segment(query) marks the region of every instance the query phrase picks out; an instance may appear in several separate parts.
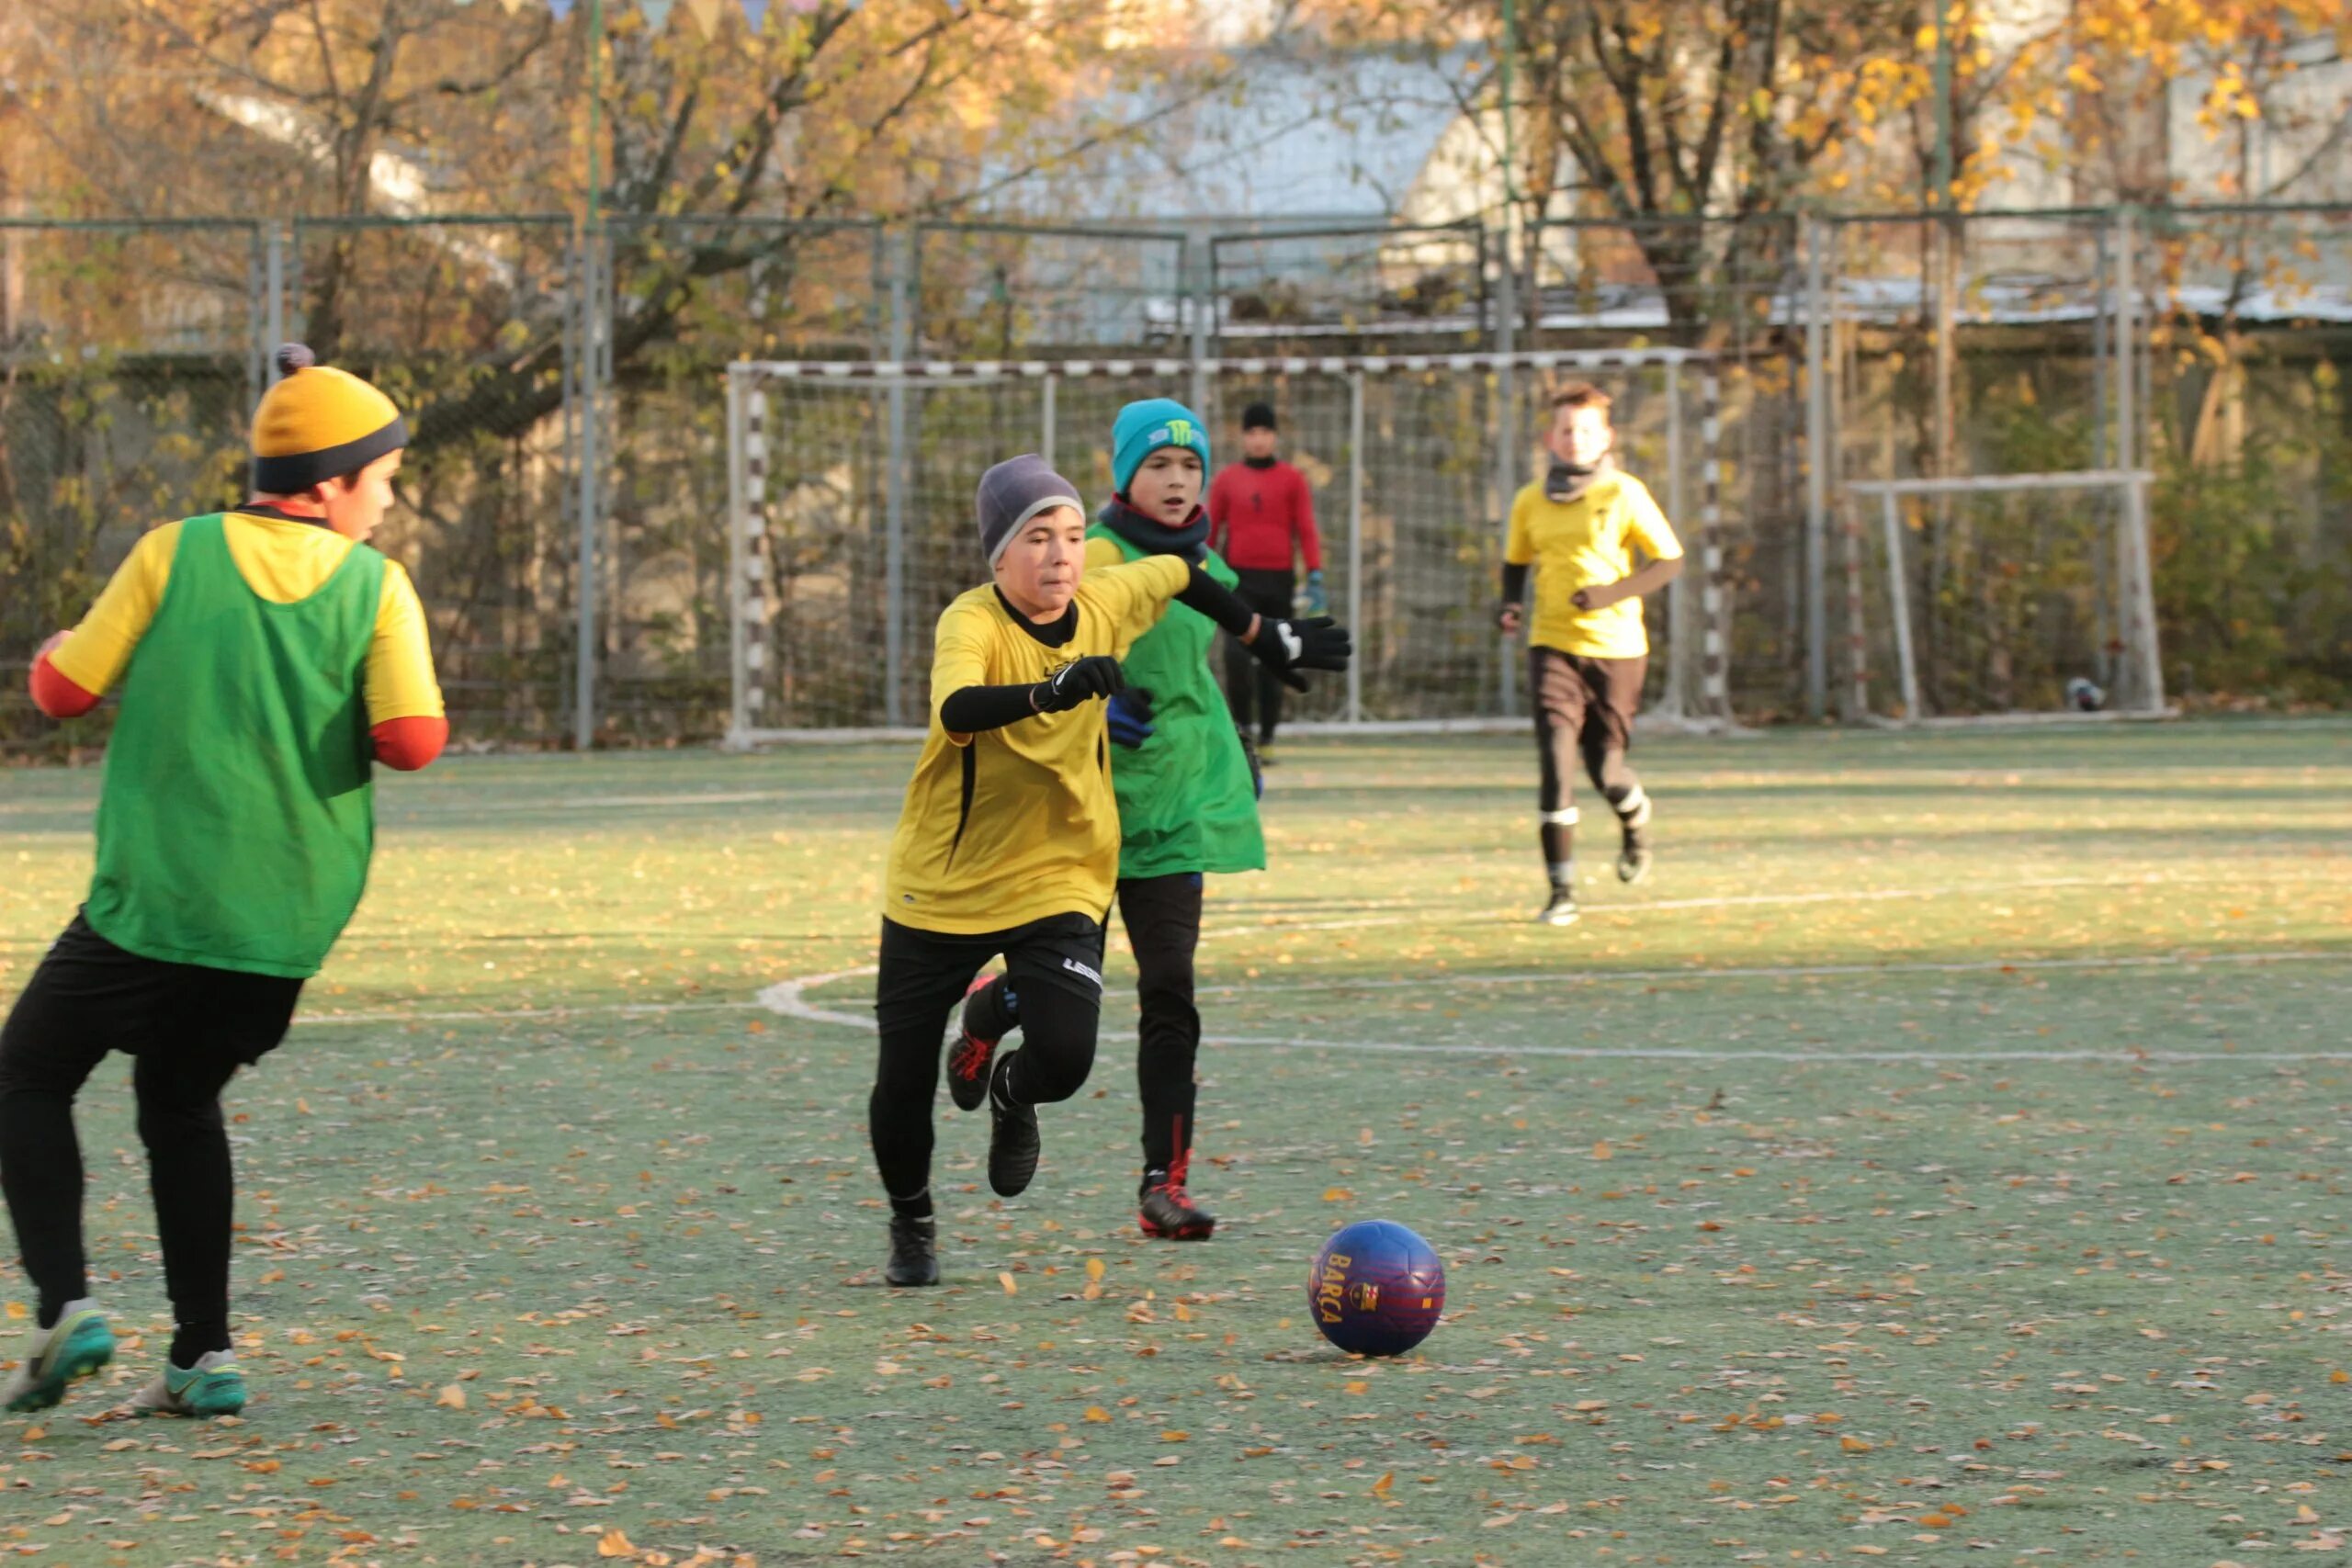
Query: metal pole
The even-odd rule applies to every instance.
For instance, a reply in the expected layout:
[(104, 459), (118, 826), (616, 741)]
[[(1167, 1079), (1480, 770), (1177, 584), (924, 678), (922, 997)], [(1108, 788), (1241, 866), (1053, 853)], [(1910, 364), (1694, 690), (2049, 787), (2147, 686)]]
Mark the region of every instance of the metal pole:
[[(1519, 459), (1516, 374), (1508, 359), (1497, 365), (1495, 384), (1494, 444), (1496, 517), (1507, 548), (1510, 514), (1515, 500)], [(1497, 289), (1498, 307), (1495, 345), (1498, 354), (1509, 355), (1515, 351), (1517, 305), (1514, 253), (1507, 210)], [(1502, 716), (1512, 716), (1515, 705), (1515, 678), (1512, 639), (1498, 636), (1498, 712)]]
[(2126, 484), (2126, 540), (2132, 554), (2133, 597), (2131, 613), (2135, 625), (2132, 651), (2137, 669), (2137, 705), (2142, 711), (2161, 712), (2165, 703), (2153, 586), (2152, 562), (2149, 547), (2145, 479), (2135, 469)]
[(1817, 720), (1826, 716), (1827, 682), (1826, 581), (1828, 445), (1827, 394), (1828, 368), (1825, 337), (1826, 298), (1823, 223), (1810, 215), (1802, 220), (1801, 235), (1805, 256), (1805, 322), (1807, 459), (1805, 560), (1806, 696), (1808, 716)]
[[(2103, 470), (2110, 466), (2113, 436), (2111, 244), (2109, 228), (2103, 224), (2095, 230), (2095, 278), (2092, 347), (2095, 410), (2093, 467)], [(2117, 685), (2114, 661), (2109, 650), (2114, 637), (2113, 628), (2121, 620), (2115, 603), (2114, 563), (2104, 549), (2092, 549), (2094, 662), (2096, 678), (2111, 688)]]
[(1915, 721), (1922, 716), (1908, 603), (1908, 595), (1898, 497), (1891, 490), (1883, 495), (1883, 516), (1887, 554), (1891, 612), (1894, 626), (1901, 688), (1906, 721)]
[(726, 414), (728, 433), (729, 552), (729, 592), (726, 602), (729, 617), (730, 665), (730, 696), (729, 743), (739, 744), (749, 727), (751, 674), (748, 666), (750, 597), (748, 590), (748, 523), (744, 470), (748, 457), (742, 367), (729, 366), (726, 384)]
[(601, 61), (605, 33), (602, 0), (590, 0), (586, 50), (588, 54), (586, 225), (592, 231), (597, 228), (600, 220), (599, 164), (597, 153), (601, 89)]
[(1373, 642), (1363, 620), (1363, 581), (1364, 376), (1360, 368), (1351, 373), (1349, 450), (1350, 463), (1349, 523), (1347, 547), (1349, 573), (1347, 592), (1348, 627), (1359, 643), (1356, 656), (1349, 660), (1347, 671), (1347, 718), (1350, 723), (1363, 722), (1362, 670)]
[(581, 407), (578, 465), (577, 614), (573, 740), (575, 750), (584, 754), (593, 748), (595, 724), (597, 553), (601, 525), (598, 477), (599, 449), (599, 392), (598, 359), (601, 344), (600, 299), (601, 256), (596, 236), (584, 231), (581, 238), (580, 358), (578, 386)]
[(1850, 690), (1846, 718), (1850, 723), (1861, 723), (1869, 718), (1868, 655), (1864, 621), (1863, 526), (1850, 498), (1841, 504), (1845, 553), (1845, 596), (1849, 660)]
[(902, 666), (905, 649), (905, 546), (909, 452), (906, 364), (910, 348), (908, 264), (910, 238), (901, 233), (894, 254), (889, 294), (889, 359), (899, 367), (887, 388), (885, 491), (886, 506), (885, 722), (894, 728), (903, 724)]
[(1055, 467), (1055, 451), (1057, 435), (1057, 398), (1058, 376), (1049, 374), (1042, 378), (1041, 396), (1041, 428), (1042, 445), (1041, 453), (1049, 467)]
[(287, 341), (286, 312), (286, 236), (281, 225), (273, 220), (268, 226), (265, 264), (265, 296), (266, 331), (268, 340), (265, 349), (265, 385), (274, 385), (280, 378), (275, 356), (277, 347)]
[[(2115, 317), (2113, 333), (2115, 363), (2115, 463), (2121, 469), (2137, 468), (2138, 388), (2134, 367), (2138, 352), (2134, 212), (2128, 205), (2118, 213), (2115, 225)], [(2120, 585), (2119, 617), (2125, 629), (2126, 656), (2116, 671), (2120, 687), (2138, 679), (2143, 668), (2132, 644), (2141, 586), (2134, 570), (2136, 519), (2132, 494), (2127, 492), (2124, 524), (2115, 543), (2115, 566)], [(2119, 706), (2136, 705), (2143, 693), (2120, 690)]]
[[(1661, 716), (1685, 717), (1691, 712), (1688, 658), (1690, 647), (1689, 580), (1687, 570), (1668, 583), (1667, 605), (1668, 638), (1667, 681)], [(1670, 524), (1678, 529), (1687, 529), (1690, 522), (1682, 371), (1679, 363), (1669, 363), (1666, 368), (1668, 500)]]
[(1702, 374), (1702, 505), (1701, 528), (1703, 577), (1701, 589), (1703, 648), (1702, 669), (1702, 705), (1707, 716), (1729, 723), (1733, 717), (1728, 684), (1731, 626), (1723, 556), (1720, 372), (1711, 361)]
[[(1210, 263), (1210, 240), (1195, 233), (1187, 233), (1182, 255), (1191, 277), (1193, 302), (1191, 339), (1192, 367), (1190, 394), (1192, 410), (1205, 422), (1213, 419), (1208, 404), (1210, 337), (1216, 303)], [(1197, 245), (1199, 256), (1193, 256)]]

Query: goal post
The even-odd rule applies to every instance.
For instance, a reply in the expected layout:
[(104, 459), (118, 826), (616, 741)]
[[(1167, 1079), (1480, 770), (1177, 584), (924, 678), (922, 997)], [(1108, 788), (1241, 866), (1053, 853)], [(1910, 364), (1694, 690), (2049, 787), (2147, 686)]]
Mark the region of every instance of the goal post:
[(1238, 415), (1252, 401), (1275, 406), (1283, 455), (1307, 477), (1318, 521), (1329, 603), (1353, 632), (1358, 654), (1348, 673), (1289, 702), (1285, 724), (1365, 731), (1508, 723), (1520, 708), (1519, 643), (1494, 631), (1492, 615), (1509, 504), (1532, 468), (1551, 386), (1570, 377), (1593, 379), (1614, 397), (1627, 466), (1657, 491), (1695, 566), (1648, 615), (1655, 642), (1652, 706), (1661, 718), (1728, 726), (1731, 601), (1723, 559), (1720, 379), (1711, 354), (1676, 347), (1484, 354), (1016, 361), (740, 361), (728, 370), (730, 745), (921, 734), (927, 707), (932, 626), (946, 602), (984, 578), (972, 535), (971, 490), (989, 464), (1028, 450), (1044, 453), (1093, 505), (1110, 494), (1109, 430), (1118, 407), (1139, 397), (1189, 396), (1210, 428), (1217, 467), (1238, 457)]
[[(1846, 551), (1849, 720), (1892, 717), (1911, 724), (1969, 723), (2104, 714), (2151, 716), (2166, 714), (2147, 530), (2147, 494), (2155, 476), (2142, 468), (1849, 481)], [(1873, 619), (1887, 632), (1896, 674), (1897, 711), (1882, 715), (1874, 709), (1871, 682)], [(1930, 499), (1951, 513), (1938, 539), (1917, 545), (1905, 504)], [(1867, 607), (1866, 558), (1876, 552), (1884, 597), (1875, 618)]]

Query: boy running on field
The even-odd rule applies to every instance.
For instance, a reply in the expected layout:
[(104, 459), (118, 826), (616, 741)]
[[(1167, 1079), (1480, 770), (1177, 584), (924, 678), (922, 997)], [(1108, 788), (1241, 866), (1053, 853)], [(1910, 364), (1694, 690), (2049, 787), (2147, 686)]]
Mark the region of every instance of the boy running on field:
[[(1143, 1118), (1138, 1224), (1147, 1236), (1204, 1240), (1215, 1230), (1215, 1216), (1192, 1201), (1186, 1187), (1196, 1123), (1195, 1061), (1202, 1030), (1193, 987), (1205, 874), (1262, 870), (1265, 861), (1256, 777), (1208, 661), (1217, 627), (1207, 616), (1180, 604), (1134, 643), (1122, 666), (1128, 688), (1109, 699), (1107, 720), (1115, 752), (1113, 773), (1122, 835), (1116, 897), (1137, 963), (1140, 1013), (1137, 1068)], [(1176, 558), (1230, 588), (1237, 575), (1206, 543), (1211, 523), (1198, 502), (1211, 446), (1204, 424), (1181, 402), (1159, 399), (1129, 403), (1116, 416), (1112, 441), (1114, 494), (1089, 530), (1086, 566), (1091, 572), (1147, 559)], [(950, 1072), (969, 1076), (984, 1070), (993, 1042), (970, 1022), (990, 994), (983, 989), (967, 1010), (967, 1025), (950, 1058)], [(1269, 675), (1304, 685), (1294, 671)]]
[(360, 899), (373, 847), (371, 764), (413, 771), (436, 758), (448, 733), (418, 599), (403, 570), (365, 543), (389, 508), (408, 432), (395, 407), (377, 389), (288, 344), (254, 422), (253, 500), (232, 511), (168, 524), (142, 536), (80, 626), (44, 644), (30, 676), (34, 701), (51, 717), (85, 714), (119, 678), (122, 689), (96, 816), (96, 868), (86, 902), (37, 968), (0, 1031), (0, 1180), (40, 1309), (32, 1342), (0, 1390), (9, 1411), (46, 1408), (111, 1359), (115, 1340), (89, 1289), (81, 1219), (85, 1176), (71, 1111), (79, 1089), (110, 1050), (129, 1054), (175, 1331), (163, 1372), (133, 1403), (144, 1412), (214, 1417), (242, 1409), (246, 1389), (229, 1346), (233, 1174), (219, 1095), (232, 1075), (281, 1043), (305, 979), (316, 972)]
[[(1091, 1070), (1099, 1018), (1103, 928), (1118, 870), (1120, 830), (1102, 700), (1125, 689), (1118, 660), (1176, 600), (1237, 634), (1273, 668), (1344, 668), (1348, 643), (1336, 630), (1261, 619), (1195, 565), (1170, 555), (1088, 572), (1084, 515), (1076, 489), (1034, 455), (992, 467), (976, 497), (981, 545), (995, 581), (958, 597), (936, 627), (929, 735), (910, 785), (888, 859), (876, 993), (879, 1047), (868, 1127), (891, 1213), (888, 1283), (926, 1286), (939, 1281), (929, 1171), (944, 1029), (958, 999), (973, 992), (965, 1027), (992, 1043), (1019, 1028), (1023, 1044), (949, 1078), (958, 1106), (990, 1105), (989, 1186), (1001, 1197), (1018, 1196), (1032, 1181), (1041, 1153), (1035, 1105), (1070, 1099)], [(1002, 979), (973, 985), (984, 965), (1001, 954), (1007, 966)]]
[(1651, 802), (1626, 760), (1645, 676), (1648, 648), (1640, 599), (1680, 574), (1682, 547), (1644, 484), (1614, 467), (1611, 400), (1595, 387), (1577, 382), (1555, 392), (1545, 445), (1550, 459), (1547, 474), (1518, 493), (1510, 513), (1498, 620), (1506, 636), (1518, 630), (1523, 618), (1530, 567), (1535, 568), (1535, 609), (1529, 633), (1529, 686), (1541, 767), (1540, 836), (1552, 893), (1538, 919), (1558, 927), (1576, 922), (1572, 779), (1578, 759), (1618, 818), (1623, 837), (1616, 874), (1627, 884), (1641, 880), (1651, 864)]

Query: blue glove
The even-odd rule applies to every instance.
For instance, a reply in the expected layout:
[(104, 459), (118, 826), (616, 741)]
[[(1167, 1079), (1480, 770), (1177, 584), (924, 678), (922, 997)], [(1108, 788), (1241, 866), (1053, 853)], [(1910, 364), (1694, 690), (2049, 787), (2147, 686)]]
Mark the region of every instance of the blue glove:
[(1303, 615), (1308, 617), (1321, 616), (1329, 614), (1328, 599), (1325, 589), (1322, 571), (1318, 569), (1308, 571), (1306, 580)]
[(1152, 697), (1148, 689), (1128, 686), (1113, 695), (1107, 704), (1107, 721), (1110, 737), (1114, 743), (1129, 749), (1139, 748), (1155, 734)]

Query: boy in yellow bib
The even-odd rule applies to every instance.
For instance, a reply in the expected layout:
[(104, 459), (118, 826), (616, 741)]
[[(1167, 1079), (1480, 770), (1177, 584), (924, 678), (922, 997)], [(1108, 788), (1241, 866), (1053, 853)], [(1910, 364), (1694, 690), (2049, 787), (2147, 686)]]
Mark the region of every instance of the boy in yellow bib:
[(1615, 468), (1610, 398), (1591, 386), (1577, 382), (1555, 392), (1545, 444), (1550, 459), (1546, 476), (1520, 491), (1511, 509), (1502, 580), (1501, 630), (1515, 633), (1524, 618), (1530, 567), (1535, 571), (1535, 609), (1529, 633), (1529, 686), (1540, 760), (1540, 837), (1551, 884), (1551, 897), (1538, 918), (1545, 924), (1564, 926), (1576, 922), (1573, 776), (1579, 759), (1620, 821), (1623, 838), (1616, 873), (1624, 883), (1638, 881), (1650, 868), (1652, 803), (1626, 761), (1646, 669), (1648, 649), (1641, 598), (1679, 576), (1683, 564), (1680, 544), (1644, 484)]
[[(1042, 1146), (1035, 1106), (1070, 1099), (1091, 1072), (1098, 1032), (1104, 923), (1118, 878), (1121, 832), (1102, 701), (1126, 687), (1118, 660), (1175, 601), (1201, 611), (1274, 670), (1345, 668), (1345, 634), (1260, 616), (1191, 561), (1170, 555), (1087, 571), (1085, 513), (1076, 489), (1039, 457), (1024, 455), (989, 469), (976, 496), (981, 544), (995, 580), (954, 600), (936, 626), (929, 730), (888, 854), (876, 998), (879, 1041), (868, 1128), (891, 1213), (888, 1282), (901, 1287), (939, 1282), (929, 1172), (933, 1139), (932, 1116), (948, 1016), (967, 995), (966, 1034), (993, 1043), (1017, 1029), (1022, 1047), (996, 1054), (988, 1072), (950, 1078), (957, 1105), (990, 1105), (989, 1186), (1001, 1197), (1019, 1196), (1034, 1179)], [(1002, 982), (974, 984), (985, 965), (1002, 955)]]

